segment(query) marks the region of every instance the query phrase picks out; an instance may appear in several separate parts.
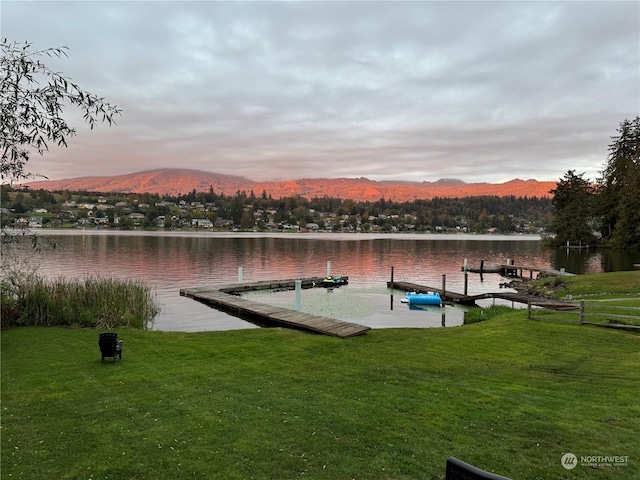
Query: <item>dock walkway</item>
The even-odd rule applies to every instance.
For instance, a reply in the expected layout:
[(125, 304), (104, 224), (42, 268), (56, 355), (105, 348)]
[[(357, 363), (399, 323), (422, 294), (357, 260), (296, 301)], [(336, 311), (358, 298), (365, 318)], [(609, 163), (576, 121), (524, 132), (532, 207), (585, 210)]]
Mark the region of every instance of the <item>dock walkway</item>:
[(416, 292), (420, 293), (435, 292), (439, 294), (444, 302), (455, 303), (465, 305), (474, 305), (477, 300), (497, 298), (514, 302), (533, 305), (556, 310), (565, 309), (577, 309), (578, 307), (575, 303), (556, 299), (550, 299), (537, 296), (508, 292), (485, 293), (476, 295), (466, 295), (446, 290), (443, 293), (442, 289), (408, 282), (398, 282), (392, 281), (387, 283), (388, 287), (407, 292)]
[[(550, 275), (567, 276), (574, 276), (575, 274), (564, 271), (554, 269), (523, 265), (505, 264), (501, 264), (499, 265), (482, 265), (479, 267), (474, 267), (468, 266), (466, 271), (470, 273), (478, 273), (482, 274), (487, 273), (498, 273), (506, 277), (519, 277), (524, 278), (524, 271), (529, 271), (529, 278), (533, 278), (534, 272)], [(461, 271), (464, 271), (465, 266), (461, 266)]]
[[(281, 326), (309, 331), (344, 338), (365, 334), (370, 327), (332, 318), (300, 312), (243, 298), (239, 297), (234, 293), (256, 290), (279, 289), (290, 289), (295, 288), (295, 280), (284, 280), (228, 285), (220, 288), (204, 287), (180, 290), (180, 295), (194, 299), (208, 305), (233, 314), (250, 319), (257, 324), (267, 326)], [(301, 279), (303, 288), (310, 288), (320, 283), (322, 278), (314, 278)]]

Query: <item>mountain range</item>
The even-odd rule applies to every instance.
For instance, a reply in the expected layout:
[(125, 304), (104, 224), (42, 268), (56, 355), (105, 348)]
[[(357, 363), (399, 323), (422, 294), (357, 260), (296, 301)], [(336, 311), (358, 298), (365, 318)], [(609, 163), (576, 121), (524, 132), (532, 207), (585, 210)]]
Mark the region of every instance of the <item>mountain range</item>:
[(265, 182), (253, 181), (243, 177), (194, 170), (169, 168), (152, 170), (114, 176), (104, 176), (82, 177), (59, 180), (49, 180), (28, 182), (28, 186), (33, 189), (99, 192), (150, 193), (175, 196), (193, 191), (208, 191), (212, 189), (216, 194), (235, 195), (238, 191), (260, 195), (264, 192), (274, 198), (290, 197), (317, 198), (328, 197), (346, 199), (357, 201), (376, 201), (382, 198), (400, 202), (421, 199), (464, 197), (488, 195), (496, 196), (551, 197), (550, 190), (556, 188), (556, 182), (516, 179), (503, 183), (468, 183), (454, 179), (441, 179), (434, 182), (386, 181), (375, 181), (364, 178), (320, 178)]

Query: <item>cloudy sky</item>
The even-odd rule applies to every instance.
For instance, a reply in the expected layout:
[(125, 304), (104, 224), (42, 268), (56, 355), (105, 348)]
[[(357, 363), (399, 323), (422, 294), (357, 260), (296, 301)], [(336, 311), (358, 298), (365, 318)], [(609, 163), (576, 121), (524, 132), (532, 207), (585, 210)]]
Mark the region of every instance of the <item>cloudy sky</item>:
[(68, 59), (46, 59), (47, 65), (124, 110), (115, 127), (101, 126), (90, 132), (77, 112), (67, 108), (66, 117), (79, 132), (66, 149), (57, 149), (29, 161), (30, 170), (54, 179), (92, 175), (112, 175), (164, 167), (180, 167), (244, 176), (253, 180), (280, 180), (315, 177), (365, 177), (375, 180), (433, 181), (443, 177), (495, 183), (517, 178), (557, 181), (571, 168), (594, 180), (606, 161), (607, 148), (621, 121), (640, 114), (640, 2), (635, 1), (387, 2), (303, 1), (43, 2), (2, 0), (0, 7), (2, 36), (12, 41), (31, 42), (36, 50), (67, 45)]

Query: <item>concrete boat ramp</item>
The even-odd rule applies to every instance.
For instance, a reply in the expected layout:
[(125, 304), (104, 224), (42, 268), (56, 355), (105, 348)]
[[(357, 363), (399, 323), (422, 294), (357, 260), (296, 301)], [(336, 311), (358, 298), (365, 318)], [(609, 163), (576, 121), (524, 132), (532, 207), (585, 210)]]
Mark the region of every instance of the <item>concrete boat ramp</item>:
[[(249, 283), (242, 283), (215, 288), (207, 287), (180, 289), (180, 295), (191, 298), (213, 307), (250, 320), (255, 323), (262, 326), (279, 326), (309, 331), (344, 338), (365, 334), (370, 327), (322, 316), (305, 313), (242, 298), (236, 295), (241, 292), (264, 290), (294, 290), (296, 280), (278, 280)], [(323, 279), (318, 277), (299, 279), (303, 288), (310, 288), (320, 285)]]

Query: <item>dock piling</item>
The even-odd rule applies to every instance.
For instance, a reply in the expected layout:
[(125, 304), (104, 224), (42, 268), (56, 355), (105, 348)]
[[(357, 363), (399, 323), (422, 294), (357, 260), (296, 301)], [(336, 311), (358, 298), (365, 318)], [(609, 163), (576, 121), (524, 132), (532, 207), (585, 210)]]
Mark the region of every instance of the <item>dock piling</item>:
[(322, 282), (323, 278), (318, 277), (309, 278), (265, 281), (260, 281), (251, 283), (235, 284), (219, 287), (199, 287), (180, 290), (180, 295), (191, 298), (217, 309), (224, 311), (262, 326), (272, 326), (285, 327), (320, 333), (341, 338), (348, 338), (366, 333), (371, 327), (332, 318), (296, 311), (247, 299), (237, 295), (242, 292), (263, 290), (282, 289), (292, 290), (296, 287), (300, 292), (303, 287), (310, 288)]
[(296, 311), (300, 311), (301, 303), (301, 293), (302, 281), (300, 280), (295, 280), (295, 309)]
[(443, 274), (442, 277), (442, 301), (444, 302), (446, 299), (446, 274)]
[(464, 295), (466, 296), (468, 293), (468, 261), (466, 257), (464, 260)]

